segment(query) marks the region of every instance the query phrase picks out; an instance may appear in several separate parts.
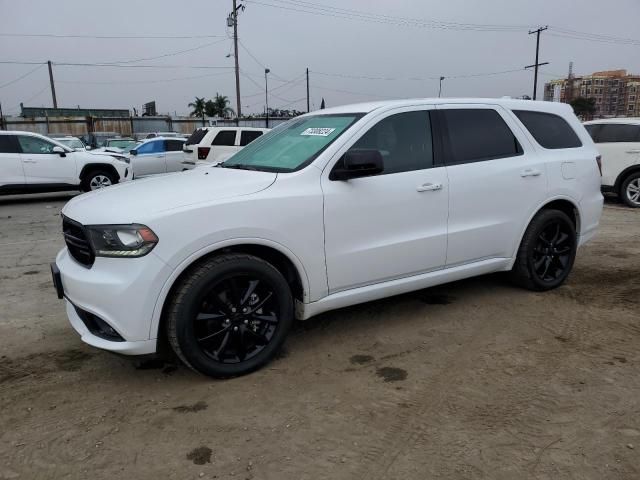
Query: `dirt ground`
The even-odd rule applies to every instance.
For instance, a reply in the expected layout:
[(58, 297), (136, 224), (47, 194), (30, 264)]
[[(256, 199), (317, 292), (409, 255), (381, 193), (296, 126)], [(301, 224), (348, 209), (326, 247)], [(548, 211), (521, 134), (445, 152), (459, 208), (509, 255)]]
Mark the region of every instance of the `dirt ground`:
[(179, 366), (137, 362), (85, 346), (71, 328), (51, 286), (48, 264), (63, 245), (58, 214), (69, 195), (43, 195), (0, 200), (0, 479), (165, 479), (608, 479), (640, 479), (640, 213), (608, 201), (598, 237), (580, 252), (568, 283), (556, 291), (539, 294), (514, 288), (497, 275), (474, 279), (325, 314), (296, 327), (279, 359), (257, 373), (233, 380), (213, 381)]

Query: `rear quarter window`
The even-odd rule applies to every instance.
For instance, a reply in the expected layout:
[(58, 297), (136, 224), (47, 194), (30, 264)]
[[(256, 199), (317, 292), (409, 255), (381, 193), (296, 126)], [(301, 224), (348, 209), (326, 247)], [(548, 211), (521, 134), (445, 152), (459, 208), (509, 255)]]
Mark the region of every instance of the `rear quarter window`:
[(561, 117), (557, 115), (544, 112), (538, 112), (522, 110), (513, 110), (514, 113), (534, 138), (541, 147), (548, 149), (555, 149), (578, 148), (582, 146), (582, 143), (577, 135), (570, 125)]
[(601, 124), (597, 136), (596, 143), (610, 143), (633, 142), (640, 142), (640, 125), (622, 124)]
[(207, 129), (196, 129), (187, 140), (185, 143), (187, 145), (192, 145), (199, 144), (207, 133)]
[(20, 151), (17, 139), (14, 135), (0, 135), (0, 153), (19, 153)]

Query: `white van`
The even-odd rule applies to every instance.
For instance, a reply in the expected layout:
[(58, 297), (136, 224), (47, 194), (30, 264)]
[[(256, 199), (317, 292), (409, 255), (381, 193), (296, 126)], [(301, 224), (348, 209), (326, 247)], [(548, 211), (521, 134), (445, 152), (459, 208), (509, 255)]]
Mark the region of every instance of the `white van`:
[(209, 163), (215, 163), (224, 161), (248, 144), (270, 130), (266, 128), (240, 127), (202, 127), (195, 130), (185, 143), (184, 148), (185, 156), (184, 160), (185, 168), (193, 168), (199, 160)]

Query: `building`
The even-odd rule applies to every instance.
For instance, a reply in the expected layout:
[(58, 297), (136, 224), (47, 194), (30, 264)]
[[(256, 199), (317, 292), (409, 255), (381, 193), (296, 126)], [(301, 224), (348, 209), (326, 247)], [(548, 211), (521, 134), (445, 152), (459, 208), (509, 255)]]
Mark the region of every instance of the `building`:
[(579, 76), (563, 79), (554, 80), (545, 84), (544, 100), (568, 103), (573, 99), (579, 97), (591, 98), (595, 99), (596, 109), (595, 118), (634, 116), (640, 116), (640, 104), (639, 100), (640, 90), (640, 75), (629, 75), (626, 70), (613, 70), (609, 71), (596, 72), (590, 75)]

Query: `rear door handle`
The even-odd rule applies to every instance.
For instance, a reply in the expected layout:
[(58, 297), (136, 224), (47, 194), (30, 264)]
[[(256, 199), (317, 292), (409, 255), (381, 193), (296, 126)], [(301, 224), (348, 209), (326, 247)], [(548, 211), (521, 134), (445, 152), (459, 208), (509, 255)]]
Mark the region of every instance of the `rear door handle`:
[(35, 160), (29, 159), (25, 159), (24, 161), (23, 159), (23, 163), (27, 163), (34, 164), (38, 162)]
[(435, 191), (443, 189), (443, 185), (439, 183), (426, 183), (416, 188), (418, 189), (415, 189), (419, 192)]
[(521, 177), (526, 177), (539, 176), (541, 175), (541, 171), (536, 169), (526, 169), (521, 172)]
[(634, 150), (629, 150), (625, 152), (628, 154), (636, 154), (640, 153), (640, 149), (636, 149)]

